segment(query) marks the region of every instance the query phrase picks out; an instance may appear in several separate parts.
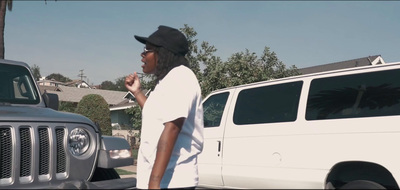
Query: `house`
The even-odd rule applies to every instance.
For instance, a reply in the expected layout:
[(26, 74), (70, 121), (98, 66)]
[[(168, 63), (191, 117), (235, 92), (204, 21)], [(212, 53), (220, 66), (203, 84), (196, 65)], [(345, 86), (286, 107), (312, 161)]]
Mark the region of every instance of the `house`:
[(66, 82), (62, 85), (66, 86), (80, 88), (92, 88), (92, 86), (91, 86), (86, 82), (83, 80), (73, 80), (69, 82)]
[[(80, 100), (86, 95), (91, 94), (97, 94), (102, 96), (108, 104), (109, 106), (111, 122), (113, 128), (112, 135), (120, 137), (126, 139), (130, 143), (132, 147), (138, 143), (139, 141), (138, 135), (139, 131), (135, 130), (121, 130), (121, 126), (127, 126), (131, 127), (133, 124), (131, 120), (129, 115), (125, 113), (125, 110), (137, 105), (136, 100), (133, 94), (129, 92), (106, 90), (91, 88), (87, 85), (85, 87), (85, 82), (80, 80), (76, 80), (69, 83), (64, 83), (53, 80), (44, 80), (37, 81), (37, 82), (42, 95), (45, 92), (57, 94), (60, 102), (71, 102), (77, 105)], [(147, 97), (151, 90), (144, 90), (142, 91)], [(120, 130), (113, 130), (118, 129)]]
[(61, 82), (57, 81), (54, 79), (48, 80), (44, 77), (42, 77), (38, 82), (37, 80), (37, 84), (43, 86), (66, 86), (80, 88), (97, 88), (94, 86), (90, 86), (86, 81), (82, 80), (74, 80), (67, 82)]
[[(110, 106), (111, 117), (111, 121), (113, 128), (117, 129), (121, 129), (121, 126), (125, 125), (132, 126), (132, 122), (130, 120), (130, 116), (125, 113), (125, 110), (135, 106), (137, 106), (136, 100), (133, 94), (129, 92), (127, 92), (123, 98), (124, 100), (113, 106)], [(150, 91), (151, 90), (143, 90), (142, 92), (147, 96), (149, 95)]]
[(386, 64), (383, 59), (380, 55), (376, 55), (374, 56), (370, 56), (351, 60), (339, 62), (332, 63), (328, 64), (320, 65), (304, 68), (299, 69), (300, 74), (307, 74), (320, 72), (334, 70), (348, 68), (364, 66), (372, 65), (385, 64)]
[(60, 85), (56, 87), (51, 87), (40, 85), (38, 86), (43, 94), (45, 89), (47, 92), (57, 94), (59, 98), (59, 101), (70, 102), (78, 103), (82, 98), (84, 96), (90, 94), (97, 94), (102, 96), (110, 106), (116, 105), (117, 104), (124, 100), (123, 99), (127, 92), (96, 89), (86, 88), (81, 88), (65, 86)]
[(56, 87), (63, 84), (62, 82), (57, 81), (53, 79), (49, 80), (47, 80), (44, 78), (40, 79), (42, 80), (37, 81), (37, 84), (43, 86), (54, 86)]
[[(43, 85), (39, 85), (39, 88), (42, 94), (46, 91), (50, 93), (57, 94), (60, 102), (71, 102), (77, 104), (85, 95), (92, 94), (97, 94), (102, 96), (109, 105), (111, 122), (113, 128), (121, 129), (121, 126), (133, 126), (129, 115), (125, 113), (125, 110), (137, 105), (135, 102), (136, 100), (134, 96), (129, 92), (117, 91), (96, 89), (86, 88), (79, 88), (75, 85), (69, 86), (64, 86), (60, 83), (55, 82), (53, 83), (40, 83), (43, 84), (58, 84), (56, 85), (48, 85), (50, 86)], [(143, 90), (143, 92), (147, 97), (150, 92), (150, 90)]]
[[(97, 94), (103, 97), (110, 107), (121, 104), (121, 102), (124, 102), (127, 95), (127, 92), (96, 89), (86, 88), (81, 88), (66, 86), (59, 85), (55, 86), (51, 86), (39, 85), (40, 90), (42, 94), (46, 91), (50, 93), (57, 94), (60, 102), (71, 102), (77, 105), (82, 98), (86, 95), (93, 94)], [(125, 118), (129, 117), (123, 112), (110, 109), (111, 115), (111, 123), (118, 123), (119, 119), (117, 118)], [(129, 124), (132, 122), (124, 123), (125, 124)]]
[(137, 130), (114, 130), (113, 128), (112, 132), (112, 136), (123, 138), (127, 140), (131, 146), (132, 147), (139, 148), (134, 146), (136, 145), (140, 142), (139, 139), (139, 131)]

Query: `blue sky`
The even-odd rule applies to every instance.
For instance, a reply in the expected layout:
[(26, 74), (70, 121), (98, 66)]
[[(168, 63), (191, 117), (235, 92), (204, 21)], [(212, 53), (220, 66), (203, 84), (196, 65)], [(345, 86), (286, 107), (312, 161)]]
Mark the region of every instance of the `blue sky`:
[(72, 79), (78, 79), (79, 70), (83, 69), (90, 84), (98, 84), (107, 80), (112, 81), (135, 71), (141, 72), (140, 53), (144, 46), (134, 39), (133, 35), (147, 36), (156, 30), (159, 25), (166, 25), (181, 29), (186, 24), (195, 29), (199, 41), (206, 41), (217, 48), (216, 55), (226, 61), (231, 54), (247, 50), (260, 55), (266, 46), (276, 53), (279, 59), (288, 66), (294, 65), (300, 68), (376, 55), (381, 55), (386, 62), (400, 62), (400, 1), (203, 1), (55, 1), (48, 0), (47, 4), (43, 1), (13, 1), (13, 10), (6, 15), (5, 39), (5, 58), (25, 62), (32, 66), (36, 64), (40, 67), (43, 77), (53, 73), (60, 73)]

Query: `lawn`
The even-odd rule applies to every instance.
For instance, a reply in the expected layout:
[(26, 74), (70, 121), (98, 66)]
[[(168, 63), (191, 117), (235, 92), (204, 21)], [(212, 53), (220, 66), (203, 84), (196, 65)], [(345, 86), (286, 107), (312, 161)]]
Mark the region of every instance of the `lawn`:
[[(133, 172), (117, 168), (115, 169), (118, 174), (121, 175), (127, 175), (136, 174), (136, 172)], [(133, 149), (132, 152), (132, 157), (134, 158), (134, 162), (136, 162), (137, 158), (138, 151), (137, 149)]]
[(115, 169), (118, 174), (121, 175), (127, 175), (136, 174), (136, 172), (132, 172), (125, 170), (117, 168)]

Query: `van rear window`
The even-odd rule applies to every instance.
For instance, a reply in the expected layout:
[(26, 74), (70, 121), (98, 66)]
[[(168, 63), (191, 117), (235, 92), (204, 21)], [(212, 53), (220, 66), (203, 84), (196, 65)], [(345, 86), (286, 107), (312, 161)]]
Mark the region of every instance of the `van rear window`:
[(329, 119), (352, 118), (382, 116), (400, 115), (400, 69), (394, 70), (382, 71), (335, 77), (316, 79), (314, 79), (311, 83), (307, 104), (306, 117), (307, 120), (318, 120)]
[(242, 90), (238, 95), (233, 118), (234, 123), (238, 125), (283, 122), (295, 121), (297, 117), (297, 113), (300, 95), (303, 82), (299, 81), (295, 82), (260, 87)]

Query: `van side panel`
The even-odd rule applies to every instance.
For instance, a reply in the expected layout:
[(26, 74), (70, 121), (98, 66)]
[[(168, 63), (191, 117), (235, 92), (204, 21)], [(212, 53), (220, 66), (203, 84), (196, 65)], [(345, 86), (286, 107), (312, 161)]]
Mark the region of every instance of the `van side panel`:
[[(364, 161), (379, 164), (386, 168), (400, 168), (399, 163), (393, 160), (400, 160), (400, 155), (393, 146), (381, 146), (384, 144), (395, 145), (400, 143), (399, 132), (393, 132), (399, 127), (394, 124), (399, 121), (400, 117), (378, 119), (364, 118), (362, 122), (369, 125), (362, 125), (358, 122), (341, 120), (335, 121), (309, 122), (307, 126), (298, 127), (298, 132), (293, 131), (290, 126), (283, 124), (277, 124), (254, 126), (242, 126), (230, 131), (230, 135), (226, 134), (225, 141), (223, 167), (224, 184), (229, 187), (252, 188), (286, 188), (290, 189), (301, 188), (323, 188), (326, 175), (335, 164), (347, 161)], [(376, 126), (382, 126), (379, 134), (374, 133)], [(391, 170), (393, 176), (399, 175), (397, 170)], [(381, 123), (394, 123), (383, 127)], [(349, 132), (340, 134), (340, 130)], [(240, 137), (238, 137), (233, 133), (240, 133)], [(354, 126), (349, 130), (348, 125)]]

